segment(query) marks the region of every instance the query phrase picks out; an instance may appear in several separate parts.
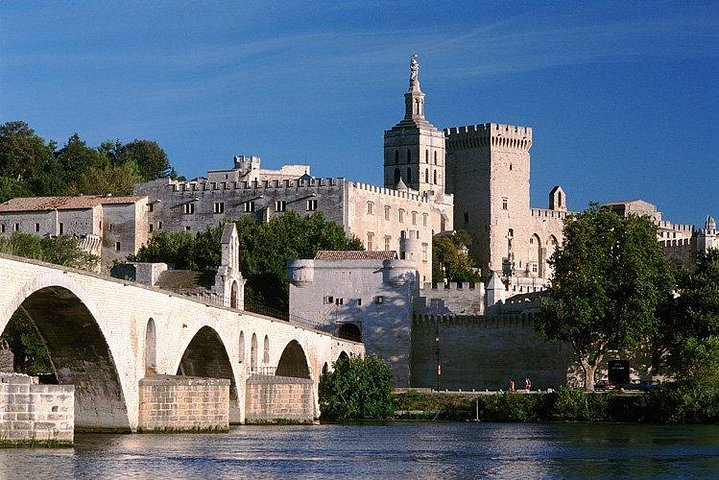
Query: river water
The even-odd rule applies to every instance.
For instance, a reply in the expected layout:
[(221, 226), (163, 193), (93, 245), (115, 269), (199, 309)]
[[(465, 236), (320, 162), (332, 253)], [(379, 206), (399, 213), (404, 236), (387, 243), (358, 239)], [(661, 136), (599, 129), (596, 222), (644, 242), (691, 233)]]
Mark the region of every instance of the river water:
[(229, 434), (158, 435), (150, 434), (131, 435), (77, 434), (74, 449), (0, 449), (0, 477), (9, 479), (74, 478), (90, 479), (107, 478), (169, 479), (244, 478), (403, 478), (414, 479), (487, 478), (719, 478), (719, 426), (680, 426), (585, 424), (391, 423), (375, 425), (252, 426), (234, 426)]

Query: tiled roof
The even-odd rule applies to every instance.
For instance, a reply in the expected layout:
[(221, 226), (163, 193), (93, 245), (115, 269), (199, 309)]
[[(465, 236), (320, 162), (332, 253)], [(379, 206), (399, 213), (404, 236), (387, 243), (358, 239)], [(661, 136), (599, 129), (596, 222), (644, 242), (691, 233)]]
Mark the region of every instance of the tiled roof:
[(392, 260), (397, 258), (397, 255), (395, 251), (339, 251), (321, 250), (316, 253), (315, 260)]
[(38, 197), (20, 197), (11, 199), (4, 203), (0, 204), (0, 212), (35, 211), (85, 209), (94, 207), (98, 205), (121, 204), (128, 204), (137, 202), (146, 197), (142, 196), (110, 196), (88, 195), (84, 196)]

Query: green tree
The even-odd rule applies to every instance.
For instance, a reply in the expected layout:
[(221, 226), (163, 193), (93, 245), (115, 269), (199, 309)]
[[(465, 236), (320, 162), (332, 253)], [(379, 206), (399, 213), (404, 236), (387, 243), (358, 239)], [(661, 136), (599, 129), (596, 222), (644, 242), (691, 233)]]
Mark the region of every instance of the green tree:
[(554, 269), (551, 285), (542, 303), (537, 327), (548, 339), (565, 341), (570, 344), (584, 371), (584, 386), (587, 391), (593, 391), (595, 371), (609, 348), (629, 349), (654, 336), (661, 327), (659, 310), (669, 297), (673, 284), (670, 266), (656, 240), (656, 227), (649, 218), (631, 215), (624, 219), (607, 207), (592, 205), (585, 212), (566, 218), (563, 242), (551, 259)]
[(174, 171), (171, 166), (164, 150), (154, 141), (137, 139), (119, 147), (115, 145), (117, 163), (126, 163), (131, 162), (135, 164), (139, 175), (142, 181), (147, 181), (156, 179), (171, 175)]
[(0, 125), (0, 176), (8, 177), (20, 181), (27, 181), (41, 173), (45, 165), (52, 157), (54, 150), (54, 143), (48, 143), (23, 121), (13, 121)]
[[(133, 262), (161, 262), (171, 264), (177, 269), (200, 270), (195, 258), (196, 246), (195, 237), (189, 233), (183, 232), (155, 232), (149, 242), (141, 247), (137, 254), (128, 256), (127, 260)], [(214, 248), (220, 249), (219, 244)]]
[(73, 195), (83, 194), (88, 195), (101, 195), (110, 194), (118, 196), (133, 194), (133, 186), (142, 180), (137, 172), (137, 166), (132, 162), (116, 165), (111, 165), (101, 168), (94, 168), (84, 171), (79, 177), (68, 189), (68, 194)]
[(442, 233), (438, 234), (433, 237), (432, 251), (432, 278), (434, 283), (442, 283), (445, 277), (449, 282), (480, 282), (480, 276), (479, 271), (469, 257), (467, 248), (471, 243), (471, 237), (466, 231), (461, 230), (450, 233)]
[(106, 155), (88, 146), (82, 138), (76, 133), (70, 137), (65, 145), (57, 152), (56, 157), (64, 179), (67, 184), (72, 184), (84, 173), (90, 170), (97, 169), (101, 169), (109, 166), (110, 160)]
[(334, 420), (381, 419), (390, 418), (394, 413), (392, 394), (392, 370), (383, 360), (376, 356), (372, 355), (364, 358), (354, 357), (341, 357), (333, 366), (333, 370), (322, 375), (319, 386), (319, 400), (322, 418)]
[(0, 204), (12, 198), (19, 197), (27, 197), (33, 195), (26, 182), (7, 177), (0, 176)]
[(695, 338), (699, 340), (705, 339), (712, 335), (719, 336), (719, 249), (713, 249), (705, 253), (701, 253), (697, 255), (695, 268), (680, 276), (678, 288), (679, 296), (677, 303), (678, 322), (675, 326), (678, 336), (685, 338)]

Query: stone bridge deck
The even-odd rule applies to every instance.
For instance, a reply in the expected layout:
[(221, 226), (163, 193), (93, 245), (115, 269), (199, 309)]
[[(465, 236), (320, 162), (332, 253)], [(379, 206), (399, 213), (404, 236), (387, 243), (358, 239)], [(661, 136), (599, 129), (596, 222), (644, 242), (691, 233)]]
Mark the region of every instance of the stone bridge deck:
[(79, 429), (136, 431), (138, 424), (139, 399), (138, 384), (145, 375), (160, 374), (223, 378), (231, 380), (230, 399), (231, 422), (244, 422), (248, 378), (254, 373), (274, 372), (280, 376), (310, 379), (312, 383), (314, 410), (318, 416), (317, 387), (323, 369), (330, 368), (341, 354), (364, 355), (363, 344), (334, 337), (328, 334), (250, 312), (215, 306), (142, 285), (12, 256), (0, 255), (0, 331), (4, 331), (13, 314), (18, 311), (26, 313), (36, 326), (47, 345), (59, 383), (75, 385), (75, 425)]

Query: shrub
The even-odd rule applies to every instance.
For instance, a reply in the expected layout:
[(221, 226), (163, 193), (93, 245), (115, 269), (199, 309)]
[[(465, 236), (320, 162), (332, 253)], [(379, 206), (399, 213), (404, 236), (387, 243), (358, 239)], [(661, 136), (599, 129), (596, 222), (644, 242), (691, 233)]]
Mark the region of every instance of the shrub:
[(372, 355), (364, 358), (355, 357), (341, 358), (333, 364), (333, 371), (323, 374), (319, 386), (319, 401), (323, 419), (337, 420), (384, 419), (391, 417), (394, 413), (394, 409), (392, 397), (392, 372), (390, 367), (377, 356)]

